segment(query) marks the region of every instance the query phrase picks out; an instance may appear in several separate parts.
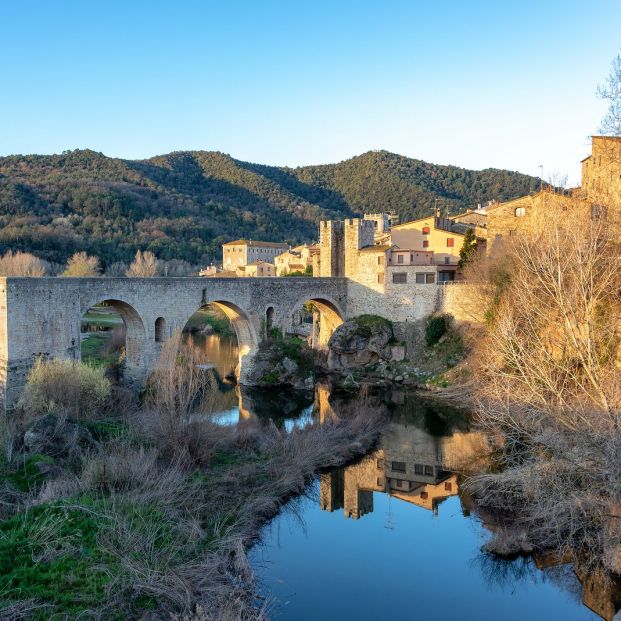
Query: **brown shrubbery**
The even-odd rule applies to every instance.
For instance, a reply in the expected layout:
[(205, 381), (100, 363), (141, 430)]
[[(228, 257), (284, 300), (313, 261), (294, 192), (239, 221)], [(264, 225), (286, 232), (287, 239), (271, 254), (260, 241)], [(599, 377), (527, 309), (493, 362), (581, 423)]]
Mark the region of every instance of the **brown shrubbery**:
[(477, 408), (480, 423), (494, 434), (501, 430), (504, 444), (498, 473), (476, 477), (471, 484), (481, 506), (506, 518), (490, 548), (505, 553), (531, 548), (571, 551), (584, 562), (595, 563), (603, 561), (610, 570), (621, 572), (621, 308), (621, 251), (606, 238), (606, 231), (596, 222), (566, 216), (562, 222), (549, 217), (529, 236), (523, 235), (507, 246), (505, 255), (487, 260), (478, 270), (487, 299), (487, 328), (475, 347)]
[[(94, 439), (85, 450), (62, 449), (78, 458), (47, 460), (22, 491), (11, 488), (12, 510), (21, 512), (20, 524), (31, 523), (43, 542), (38, 548), (70, 561), (71, 573), (57, 575), (58, 593), (76, 592), (82, 598), (92, 591), (78, 578), (87, 562), (89, 581), (102, 581), (96, 599), (79, 604), (97, 618), (143, 618), (148, 603), (150, 619), (238, 620), (264, 621), (265, 609), (257, 608), (252, 573), (244, 554), (266, 519), (271, 518), (292, 495), (302, 493), (319, 468), (337, 466), (368, 451), (382, 427), (380, 418), (362, 406), (356, 416), (347, 411), (342, 420), (288, 432), (256, 421), (244, 421), (235, 426), (218, 426), (202, 413), (201, 402), (210, 395), (201, 353), (177, 334), (163, 347), (161, 360), (148, 384), (143, 405), (117, 415), (124, 397), (116, 398), (99, 372), (78, 363), (41, 361), (33, 370), (20, 407), (31, 427), (6, 430), (4, 446), (22, 447), (22, 453), (7, 460), (19, 469), (43, 456), (29, 454), (23, 438), (43, 421), (62, 413), (65, 427), (79, 428), (82, 436)], [(9, 608), (0, 605), (0, 616), (18, 614), (32, 606), (60, 615), (66, 612), (55, 603), (28, 597), (33, 578), (29, 573), (28, 584), (11, 583)], [(82, 524), (78, 529), (67, 529), (68, 518)], [(63, 434), (62, 442), (70, 442), (80, 434)], [(34, 563), (36, 559), (26, 555), (19, 563)], [(45, 567), (52, 557), (44, 557), (37, 567)], [(93, 536), (97, 545), (82, 540)]]
[(76, 361), (68, 360), (59, 360), (45, 361), (38, 359), (30, 372), (27, 384), (19, 401), (18, 408), (31, 417), (47, 413), (52, 413), (62, 416), (74, 418), (91, 418), (102, 409), (111, 393), (111, 384), (103, 375), (102, 371)]

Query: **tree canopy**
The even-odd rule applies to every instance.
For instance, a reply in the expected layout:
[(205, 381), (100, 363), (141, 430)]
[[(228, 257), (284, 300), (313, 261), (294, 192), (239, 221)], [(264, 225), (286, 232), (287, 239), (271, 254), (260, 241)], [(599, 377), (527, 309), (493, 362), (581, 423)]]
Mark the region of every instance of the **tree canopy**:
[(435, 165), (383, 151), (372, 151), (337, 164), (289, 168), (247, 163), (218, 152), (176, 152), (139, 161), (111, 158), (90, 150), (75, 150), (56, 155), (18, 155), (0, 158), (0, 254), (8, 250), (30, 252), (50, 262), (65, 263), (70, 256), (81, 251), (100, 257), (104, 268), (116, 263), (130, 264), (138, 250), (152, 252), (160, 260), (177, 259), (197, 264), (219, 260), (222, 242), (241, 237), (270, 241), (284, 241), (292, 244), (317, 239), (317, 223), (322, 219), (338, 219), (366, 212), (391, 211), (400, 215), (402, 221), (430, 214), (435, 204), (453, 212), (493, 199), (504, 200), (526, 194), (538, 186), (538, 180), (518, 173), (492, 169), (478, 171)]

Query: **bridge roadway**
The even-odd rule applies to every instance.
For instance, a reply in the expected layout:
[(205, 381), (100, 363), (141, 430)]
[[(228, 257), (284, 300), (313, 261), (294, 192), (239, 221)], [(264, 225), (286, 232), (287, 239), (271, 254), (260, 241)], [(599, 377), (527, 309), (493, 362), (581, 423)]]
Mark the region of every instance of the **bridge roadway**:
[(284, 333), (294, 331), (293, 321), (295, 311), (311, 300), (320, 313), (320, 345), (325, 343), (336, 327), (347, 318), (347, 278), (194, 278), (0, 278), (0, 403), (9, 408), (15, 403), (23, 387), (30, 369), (38, 357), (80, 360), (80, 326), (83, 315), (94, 305), (105, 302), (114, 307), (122, 316), (127, 329), (124, 380), (130, 384), (140, 384), (158, 357), (162, 343), (177, 329), (183, 328), (192, 314), (203, 305), (210, 303), (221, 309), (229, 318), (237, 334), (239, 344), (240, 384), (252, 361), (252, 357), (266, 329), (278, 326)]

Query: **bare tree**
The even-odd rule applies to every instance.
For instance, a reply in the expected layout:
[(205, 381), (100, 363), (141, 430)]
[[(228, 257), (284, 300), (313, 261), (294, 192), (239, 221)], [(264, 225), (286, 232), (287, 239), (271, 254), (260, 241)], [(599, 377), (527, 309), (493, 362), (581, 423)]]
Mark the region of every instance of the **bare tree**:
[(113, 262), (106, 267), (104, 276), (112, 278), (117, 277), (122, 277), (126, 274), (128, 267), (127, 263), (121, 262)]
[(534, 224), (534, 230), (506, 244), (506, 259), (496, 262), (488, 288), (488, 328), (476, 344), (478, 368), (474, 371), (479, 422), (496, 437), (501, 437), (506, 449), (496, 457), (504, 464), (500, 472), (475, 477), (470, 484), (482, 507), (492, 508), (491, 516), (505, 513), (511, 517), (499, 527), (490, 549), (502, 553), (551, 548), (560, 553), (577, 553), (583, 562), (602, 563), (613, 571), (621, 571), (621, 372), (618, 365), (621, 358), (621, 252), (601, 222), (567, 210), (560, 219), (553, 211)]
[(44, 261), (29, 253), (9, 251), (0, 258), (0, 276), (29, 277), (38, 277), (45, 276), (48, 271), (48, 267)]
[(154, 254), (149, 251), (141, 252), (139, 249), (136, 253), (134, 261), (130, 265), (126, 273), (127, 277), (153, 277), (157, 275), (158, 269), (157, 260)]
[(608, 102), (609, 106), (608, 110), (601, 123), (600, 130), (603, 134), (612, 135), (621, 135), (621, 53), (613, 60), (609, 76), (604, 84), (599, 86), (597, 90), (598, 96)]
[(85, 252), (77, 252), (68, 260), (66, 268), (62, 275), (70, 277), (93, 277), (100, 276), (100, 263), (97, 257), (90, 256)]

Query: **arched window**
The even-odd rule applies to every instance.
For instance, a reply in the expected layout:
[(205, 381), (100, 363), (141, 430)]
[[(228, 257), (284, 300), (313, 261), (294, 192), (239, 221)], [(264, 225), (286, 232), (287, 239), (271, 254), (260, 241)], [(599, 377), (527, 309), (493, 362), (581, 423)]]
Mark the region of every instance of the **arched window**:
[(514, 212), (515, 217), (521, 217), (525, 216), (526, 212), (526, 211), (525, 207), (517, 207)]
[(266, 330), (266, 336), (268, 339), (270, 338), (273, 325), (274, 308), (270, 306), (266, 311), (266, 318), (265, 322)]
[(155, 322), (155, 342), (163, 342), (166, 337), (166, 320), (162, 317), (158, 317)]

